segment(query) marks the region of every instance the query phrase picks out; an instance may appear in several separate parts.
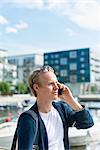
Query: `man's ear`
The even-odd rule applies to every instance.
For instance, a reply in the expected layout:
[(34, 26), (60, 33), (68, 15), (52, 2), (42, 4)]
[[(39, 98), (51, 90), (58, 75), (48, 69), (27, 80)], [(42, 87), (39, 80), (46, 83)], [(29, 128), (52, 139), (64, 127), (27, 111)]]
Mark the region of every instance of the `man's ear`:
[(39, 88), (38, 84), (34, 84), (33, 87), (33, 88), (37, 93)]

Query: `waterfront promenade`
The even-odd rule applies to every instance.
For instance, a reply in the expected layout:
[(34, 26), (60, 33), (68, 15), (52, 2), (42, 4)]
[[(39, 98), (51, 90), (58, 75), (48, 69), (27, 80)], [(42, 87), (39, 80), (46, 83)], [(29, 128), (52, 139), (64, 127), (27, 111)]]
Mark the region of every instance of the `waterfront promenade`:
[[(87, 149), (78, 148), (76, 149), (71, 148), (71, 150), (100, 150), (100, 122), (96, 123), (95, 124), (92, 128), (91, 128), (87, 131), (89, 131), (88, 133), (90, 140), (90, 142), (89, 147), (87, 144)], [(23, 102), (25, 100), (32, 100), (33, 102), (35, 101), (35, 97), (28, 95), (14, 95), (12, 96), (0, 96), (0, 105), (7, 105), (18, 104), (19, 102)], [(74, 133), (74, 129), (72, 132), (72, 137), (75, 136), (76, 132), (76, 128)], [(8, 149), (4, 149), (0, 148), (0, 150), (10, 150)], [(70, 136), (71, 138), (71, 133)]]
[(14, 94), (16, 95), (8, 96), (0, 96), (0, 105), (1, 105), (5, 104), (3, 105), (8, 104), (15, 104), (19, 102), (22, 102), (24, 100), (29, 100), (27, 99), (32, 100), (34, 101), (35, 99), (35, 97), (30, 95), (31, 94)]

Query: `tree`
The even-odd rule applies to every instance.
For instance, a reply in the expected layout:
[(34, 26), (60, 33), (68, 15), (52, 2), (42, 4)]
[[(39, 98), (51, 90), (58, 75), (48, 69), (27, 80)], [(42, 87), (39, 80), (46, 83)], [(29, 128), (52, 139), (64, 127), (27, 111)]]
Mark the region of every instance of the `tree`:
[(5, 82), (1, 81), (3, 82), (0, 82), (0, 93), (4, 95), (11, 94), (11, 85), (9, 83)]
[(24, 83), (18, 83), (16, 87), (17, 90), (19, 94), (23, 94), (27, 93), (28, 89), (27, 85)]
[(97, 91), (97, 87), (98, 86), (95, 85), (91, 86), (91, 91), (92, 93), (96, 93)]

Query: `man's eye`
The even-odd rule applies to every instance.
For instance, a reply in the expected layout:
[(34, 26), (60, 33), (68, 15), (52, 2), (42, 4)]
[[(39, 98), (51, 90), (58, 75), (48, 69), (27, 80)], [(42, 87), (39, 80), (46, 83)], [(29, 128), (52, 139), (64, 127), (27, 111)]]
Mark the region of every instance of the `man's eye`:
[(49, 83), (49, 85), (53, 85), (53, 83)]

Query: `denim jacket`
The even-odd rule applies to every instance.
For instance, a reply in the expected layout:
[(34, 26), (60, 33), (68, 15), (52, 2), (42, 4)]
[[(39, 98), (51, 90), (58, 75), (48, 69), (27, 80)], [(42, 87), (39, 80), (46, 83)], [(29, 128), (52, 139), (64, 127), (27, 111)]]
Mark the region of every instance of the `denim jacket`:
[[(68, 128), (73, 126), (73, 125), (78, 129), (86, 129), (92, 127), (94, 124), (91, 114), (90, 114), (88, 109), (84, 107), (85, 108), (80, 111), (76, 112), (71, 109), (67, 104), (61, 101), (57, 102), (54, 102), (52, 103), (55, 109), (58, 111), (63, 123), (64, 135), (64, 139), (63, 139), (65, 150), (69, 150), (70, 149), (68, 137)], [(26, 114), (19, 117), (18, 126), (18, 133), (17, 131), (18, 137), (18, 150), (32, 150), (33, 142), (34, 137), (36, 128), (36, 124), (35, 120), (32, 119), (32, 117)], [(38, 111), (37, 104), (36, 102), (30, 109), (34, 111), (37, 115), (38, 119), (38, 144), (39, 150), (48, 150), (48, 139), (46, 129), (42, 119), (41, 118)]]

